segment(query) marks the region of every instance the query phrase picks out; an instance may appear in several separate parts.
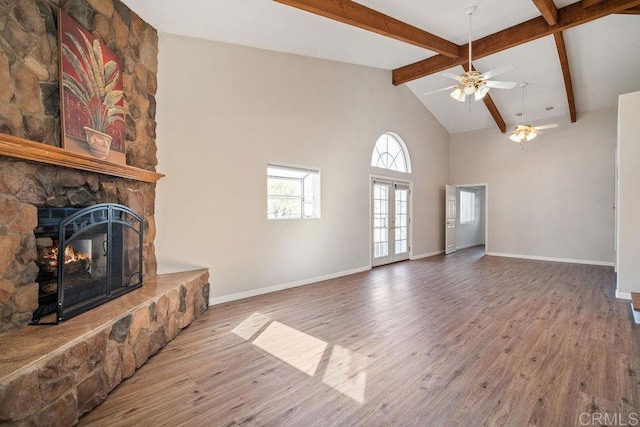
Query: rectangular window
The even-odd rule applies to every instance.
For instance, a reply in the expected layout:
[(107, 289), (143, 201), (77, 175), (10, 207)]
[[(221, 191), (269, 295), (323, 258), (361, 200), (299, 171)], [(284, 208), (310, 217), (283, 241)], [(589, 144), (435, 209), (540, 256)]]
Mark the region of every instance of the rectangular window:
[(476, 220), (476, 193), (470, 191), (460, 190), (460, 223), (463, 224), (474, 223)]
[(320, 218), (320, 171), (316, 169), (284, 166), (272, 164), (267, 164), (267, 219), (301, 219)]

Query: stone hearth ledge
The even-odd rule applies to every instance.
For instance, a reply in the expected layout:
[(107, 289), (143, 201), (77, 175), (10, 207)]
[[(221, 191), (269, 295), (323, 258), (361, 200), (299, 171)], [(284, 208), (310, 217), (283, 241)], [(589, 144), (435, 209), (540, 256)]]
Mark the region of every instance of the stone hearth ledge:
[[(207, 309), (209, 296), (208, 269), (201, 269), (146, 278), (143, 287), (57, 325), (38, 325), (26, 327), (0, 338), (0, 422), (28, 422), (37, 425), (71, 425), (76, 423), (79, 417), (101, 403), (112, 389), (124, 379), (129, 377), (154, 354)], [(55, 321), (53, 315), (42, 318), (42, 322)]]

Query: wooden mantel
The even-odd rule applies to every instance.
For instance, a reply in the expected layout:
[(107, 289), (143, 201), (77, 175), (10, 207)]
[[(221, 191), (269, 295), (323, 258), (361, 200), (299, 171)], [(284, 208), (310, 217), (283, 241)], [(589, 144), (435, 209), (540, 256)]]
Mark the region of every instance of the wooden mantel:
[(140, 181), (154, 183), (164, 176), (163, 174), (127, 165), (113, 163), (83, 154), (5, 134), (0, 133), (0, 155), (15, 158), (93, 172)]

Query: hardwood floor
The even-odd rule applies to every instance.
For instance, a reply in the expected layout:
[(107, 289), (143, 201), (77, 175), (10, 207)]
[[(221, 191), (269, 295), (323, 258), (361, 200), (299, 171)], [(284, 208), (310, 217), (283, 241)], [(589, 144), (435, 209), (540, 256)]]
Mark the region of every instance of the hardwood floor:
[(633, 425), (629, 422), (640, 419), (640, 331), (632, 322), (629, 303), (614, 299), (615, 275), (612, 268), (484, 256), (478, 248), (468, 248), (454, 254), (394, 264), (358, 274), (212, 307), (131, 377), (116, 388), (103, 404), (80, 420), (80, 425), (216, 425), (322, 426), (345, 425), (536, 425), (547, 426), (602, 425), (591, 421), (608, 418), (608, 424)]

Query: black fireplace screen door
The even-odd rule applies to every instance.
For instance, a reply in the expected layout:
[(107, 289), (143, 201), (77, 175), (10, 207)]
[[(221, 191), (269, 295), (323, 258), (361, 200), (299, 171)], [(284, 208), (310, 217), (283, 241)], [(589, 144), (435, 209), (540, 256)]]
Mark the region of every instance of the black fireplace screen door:
[(126, 206), (104, 203), (81, 210), (63, 219), (59, 224), (58, 280), (57, 323), (93, 308), (134, 289), (142, 286), (143, 219)]

